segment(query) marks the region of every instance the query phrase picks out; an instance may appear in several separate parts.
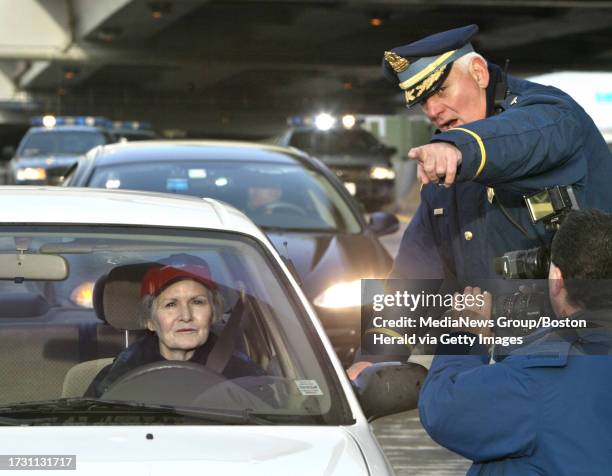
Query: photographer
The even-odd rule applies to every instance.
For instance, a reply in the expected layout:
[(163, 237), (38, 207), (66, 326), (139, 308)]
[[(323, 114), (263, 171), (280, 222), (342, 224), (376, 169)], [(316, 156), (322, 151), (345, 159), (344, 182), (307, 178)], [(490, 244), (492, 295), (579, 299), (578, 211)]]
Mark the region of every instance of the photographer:
[[(546, 475), (609, 474), (612, 466), (612, 407), (610, 401), (612, 391), (612, 216), (598, 210), (570, 211), (553, 240), (549, 276), (549, 297), (557, 317), (583, 321), (583, 327), (541, 329), (499, 363), (489, 365), (489, 348), (481, 345), (440, 345), (421, 391), (419, 405), (421, 422), (431, 437), (440, 444), (474, 461), (468, 474)], [(490, 318), (491, 296), (486, 294), (485, 306), (469, 308), (470, 316)], [(468, 328), (454, 335), (474, 335), (490, 333), (491, 329)], [(474, 288), (465, 291), (480, 295), (480, 289)]]

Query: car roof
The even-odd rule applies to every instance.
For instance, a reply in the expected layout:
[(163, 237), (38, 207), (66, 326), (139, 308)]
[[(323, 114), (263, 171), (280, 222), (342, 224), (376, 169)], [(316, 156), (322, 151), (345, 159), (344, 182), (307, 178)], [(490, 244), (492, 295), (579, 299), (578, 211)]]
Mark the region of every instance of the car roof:
[(267, 144), (232, 141), (213, 141), (209, 140), (189, 141), (164, 141), (154, 140), (109, 144), (101, 147), (95, 157), (96, 165), (111, 165), (116, 163), (137, 162), (144, 161), (201, 160), (264, 162), (280, 164), (308, 164), (314, 167), (315, 161), (296, 150)]
[(268, 241), (261, 231), (243, 213), (231, 206), (212, 199), (187, 196), (125, 190), (114, 190), (83, 188), (44, 187), (26, 186), (0, 186), (0, 224), (84, 224), (129, 225), (211, 229), (249, 234), (263, 241)]

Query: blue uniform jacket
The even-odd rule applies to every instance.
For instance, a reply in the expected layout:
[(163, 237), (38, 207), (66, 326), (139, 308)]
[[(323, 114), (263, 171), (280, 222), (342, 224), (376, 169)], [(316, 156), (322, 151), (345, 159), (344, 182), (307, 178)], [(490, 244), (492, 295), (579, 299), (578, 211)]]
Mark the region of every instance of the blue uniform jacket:
[[(560, 90), (508, 76), (509, 93), (503, 104), (504, 112), (434, 135), (432, 140), (452, 143), (461, 150), (462, 160), (455, 185), (447, 189), (434, 184), (424, 186), (421, 193), (421, 203), (403, 237), (391, 276), (398, 278), (457, 278), (461, 286), (477, 284), (479, 278), (494, 278), (493, 258), (509, 251), (536, 247), (549, 243), (553, 236), (540, 224), (532, 224), (522, 195), (558, 185), (573, 185), (580, 208), (596, 208), (612, 212), (612, 157), (602, 136), (589, 116), (572, 98)], [(499, 202), (527, 232), (527, 237), (502, 214)], [(495, 199), (491, 204), (487, 195), (487, 187), (494, 189)], [(492, 80), (499, 75), (499, 68), (490, 65)], [(491, 86), (488, 91), (489, 107), (492, 99)]]
[(467, 475), (556, 475), (609, 475), (612, 470), (612, 408), (610, 401), (612, 394), (612, 333), (610, 327), (578, 329), (574, 336), (543, 330), (540, 338), (516, 350), (501, 362), (488, 366), (488, 354), (484, 347), (455, 346), (446, 353), (467, 355), (436, 355), (420, 393), (419, 410), (422, 424), (434, 441), (474, 461)]

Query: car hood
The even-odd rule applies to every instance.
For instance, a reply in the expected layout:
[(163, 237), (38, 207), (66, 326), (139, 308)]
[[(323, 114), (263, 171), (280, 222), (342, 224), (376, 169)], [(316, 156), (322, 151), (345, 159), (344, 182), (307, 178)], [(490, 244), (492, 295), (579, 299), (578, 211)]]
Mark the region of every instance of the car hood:
[(19, 167), (42, 167), (46, 168), (57, 167), (68, 167), (74, 164), (81, 156), (79, 155), (61, 155), (57, 156), (24, 157), (17, 158), (16, 161)]
[(382, 166), (390, 166), (390, 160), (384, 156), (373, 154), (319, 154), (315, 156), (328, 166), (339, 167), (359, 167)]
[(302, 282), (302, 288), (309, 299), (313, 299), (329, 286), (338, 282), (366, 278), (384, 278), (388, 273), (392, 264), (392, 260), (389, 254), (375, 237), (371, 235), (336, 234), (324, 233), (278, 233), (266, 232), (267, 236), (281, 255), (291, 259)]
[(75, 475), (91, 475), (128, 474), (132, 476), (180, 474), (219, 474), (230, 476), (285, 474), (289, 471), (293, 475), (370, 475), (359, 447), (349, 432), (340, 427), (298, 427), (208, 426), (91, 427), (74, 426), (70, 427), (0, 427), (3, 454), (16, 455), (76, 455), (76, 471), (69, 471)]

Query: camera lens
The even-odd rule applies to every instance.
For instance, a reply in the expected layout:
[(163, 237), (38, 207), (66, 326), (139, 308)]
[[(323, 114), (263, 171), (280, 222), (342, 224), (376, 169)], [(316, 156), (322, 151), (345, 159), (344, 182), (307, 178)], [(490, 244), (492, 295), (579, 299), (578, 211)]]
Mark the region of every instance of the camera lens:
[(548, 248), (542, 247), (523, 250), (519, 250), (506, 253), (501, 257), (496, 259), (494, 263), (495, 271), (508, 279), (520, 279), (545, 278), (548, 274), (548, 270), (550, 262), (550, 256)]

